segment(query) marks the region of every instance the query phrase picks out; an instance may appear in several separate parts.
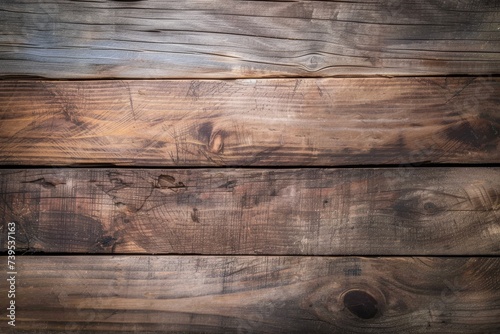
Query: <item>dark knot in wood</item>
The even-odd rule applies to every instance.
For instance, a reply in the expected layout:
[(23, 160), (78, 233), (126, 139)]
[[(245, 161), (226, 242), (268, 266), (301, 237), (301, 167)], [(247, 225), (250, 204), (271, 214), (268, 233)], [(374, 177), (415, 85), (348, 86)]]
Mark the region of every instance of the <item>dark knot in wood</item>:
[(210, 141), (208, 147), (210, 152), (213, 153), (218, 154), (223, 153), (224, 143), (224, 133), (223, 131), (220, 131), (216, 132), (211, 136)]
[(352, 290), (345, 293), (343, 300), (344, 306), (353, 314), (359, 318), (364, 319), (372, 319), (378, 314), (379, 310), (379, 306), (377, 300), (373, 296), (366, 292), (361, 290)]

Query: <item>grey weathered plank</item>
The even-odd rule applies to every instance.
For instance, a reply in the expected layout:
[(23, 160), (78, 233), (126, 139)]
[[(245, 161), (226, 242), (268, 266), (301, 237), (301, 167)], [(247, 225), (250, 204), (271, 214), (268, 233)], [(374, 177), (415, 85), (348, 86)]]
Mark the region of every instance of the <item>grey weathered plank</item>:
[[(77, 332), (82, 333), (110, 332), (143, 333), (187, 332), (242, 333), (496, 333), (500, 327), (500, 258), (418, 258), (298, 257), (140, 256), (97, 257), (81, 256), (60, 257), (40, 256), (18, 257), (16, 301), (16, 330), (9, 330), (6, 319), (0, 322), (0, 329), (5, 333), (18, 333), (23, 330), (47, 333)], [(6, 280), (2, 279), (0, 284), (4, 288)]]
[[(5, 232), (8, 221), (18, 224), (17, 245), (20, 252), (37, 251), (61, 253), (188, 253), (193, 254), (350, 255), (500, 255), (500, 168), (414, 168), (382, 169), (161, 169), (54, 169), (0, 170), (0, 215)], [(0, 235), (1, 249), (6, 250), (6, 233)]]
[(0, 2), (0, 75), (28, 75), (52, 78), (222, 78), (293, 76), (376, 75), (409, 75), (480, 74), (500, 73), (500, 6), (497, 0), (452, 1), (420, 0), (405, 2), (395, 0), (311, 1), (163, 1), (159, 0), (137, 1), (123, 1), (5, 0)]
[(322, 166), (376, 164), (467, 163), (500, 163), (500, 79), (467, 77), (441, 78), (287, 79), (136, 81), (0, 81), (0, 165), (64, 165), (88, 163), (104, 163), (122, 166), (190, 166), (309, 165)]

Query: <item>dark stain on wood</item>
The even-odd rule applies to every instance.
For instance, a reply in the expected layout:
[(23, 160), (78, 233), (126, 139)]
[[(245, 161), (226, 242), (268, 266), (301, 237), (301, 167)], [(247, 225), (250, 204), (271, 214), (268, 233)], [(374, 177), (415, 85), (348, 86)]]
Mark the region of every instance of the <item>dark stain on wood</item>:
[(199, 138), (201, 142), (206, 143), (207, 146), (210, 147), (210, 142), (212, 137), (213, 125), (211, 122), (206, 122), (200, 125), (198, 132), (199, 134)]
[(474, 149), (480, 149), (497, 150), (498, 140), (500, 137), (500, 123), (496, 122), (496, 124), (480, 118), (471, 122), (467, 121), (464, 121), (458, 124), (455, 124), (444, 130), (444, 133), (448, 140), (460, 143)]
[(413, 198), (406, 199), (399, 199), (394, 203), (393, 208), (395, 213), (398, 218), (405, 220), (412, 220), (421, 215), (434, 215), (440, 211), (433, 202), (428, 202), (422, 203), (418, 196)]
[[(103, 226), (96, 220), (86, 215), (82, 214), (63, 211), (58, 211), (52, 210), (51, 212), (39, 212), (39, 220), (50, 222), (49, 224), (42, 224), (35, 222), (32, 224), (23, 224), (24, 228), (30, 233), (32, 242), (30, 252), (41, 246), (45, 249), (44, 252), (58, 252), (58, 246), (54, 247), (58, 242), (62, 247), (66, 247), (72, 251), (70, 252), (83, 253), (93, 250), (90, 252), (107, 252), (108, 247)], [(61, 238), (61, 235), (66, 236)]]
[(111, 236), (105, 236), (99, 240), (98, 241), (99, 245), (100, 243), (104, 248), (109, 247), (113, 246), (113, 245), (117, 240), (117, 239)]

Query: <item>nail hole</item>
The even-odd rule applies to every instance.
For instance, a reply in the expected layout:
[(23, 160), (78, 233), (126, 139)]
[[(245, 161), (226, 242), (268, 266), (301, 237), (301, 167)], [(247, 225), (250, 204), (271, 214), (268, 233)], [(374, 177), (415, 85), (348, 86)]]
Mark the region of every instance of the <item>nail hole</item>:
[(359, 290), (353, 290), (348, 292), (344, 295), (343, 302), (345, 307), (353, 314), (359, 318), (364, 319), (371, 319), (375, 317), (378, 312), (378, 304), (375, 298), (366, 292)]

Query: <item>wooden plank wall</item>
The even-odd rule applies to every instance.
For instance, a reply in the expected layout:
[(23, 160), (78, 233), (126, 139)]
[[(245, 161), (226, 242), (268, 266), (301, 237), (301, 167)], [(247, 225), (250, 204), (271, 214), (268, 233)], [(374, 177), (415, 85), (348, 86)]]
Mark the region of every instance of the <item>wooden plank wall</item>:
[[(500, 17), (500, 3), (495, 0), (447, 1), (443, 0), (293, 1), (133, 1), (5, 0), (0, 2), (0, 237), (2, 278), (0, 284), (0, 332), (4, 333), (193, 333), (496, 333), (500, 331)], [(9, 304), (15, 300), (15, 327), (8, 324)]]

